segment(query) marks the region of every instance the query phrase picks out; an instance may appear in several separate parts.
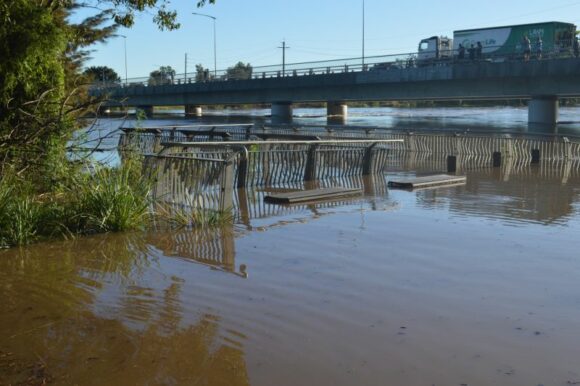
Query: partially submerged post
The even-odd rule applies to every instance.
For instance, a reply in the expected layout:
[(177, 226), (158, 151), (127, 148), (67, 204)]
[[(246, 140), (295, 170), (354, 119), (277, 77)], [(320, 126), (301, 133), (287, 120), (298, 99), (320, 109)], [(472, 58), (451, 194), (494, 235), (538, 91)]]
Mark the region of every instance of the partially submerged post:
[(307, 159), (305, 168), (304, 181), (312, 181), (316, 180), (316, 156), (318, 145), (314, 144), (310, 145), (307, 156)]
[(234, 161), (230, 158), (225, 160), (222, 169), (220, 173), (220, 187), (219, 206), (218, 208), (220, 212), (224, 212), (230, 210), (233, 206), (233, 198), (234, 176)]
[(363, 175), (366, 176), (373, 174), (373, 166), (375, 155), (375, 149), (376, 143), (375, 143), (371, 145), (367, 147), (366, 147), (363, 159)]
[(531, 162), (533, 164), (538, 164), (540, 161), (540, 150), (538, 149), (532, 149), (531, 154), (532, 159)]
[(501, 152), (494, 152), (493, 155), (493, 166), (494, 168), (501, 167), (502, 161), (502, 156)]
[(448, 155), (447, 158), (447, 172), (450, 173), (455, 173), (457, 170), (457, 156), (453, 155)]

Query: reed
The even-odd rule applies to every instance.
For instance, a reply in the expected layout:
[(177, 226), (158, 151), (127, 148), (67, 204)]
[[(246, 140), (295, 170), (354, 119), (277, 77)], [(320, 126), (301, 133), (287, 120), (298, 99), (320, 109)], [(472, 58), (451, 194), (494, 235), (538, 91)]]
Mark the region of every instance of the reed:
[(5, 247), (25, 245), (39, 240), (57, 237), (73, 237), (78, 234), (124, 231), (144, 228), (149, 221), (151, 201), (149, 180), (141, 175), (139, 162), (128, 162), (117, 168), (97, 168), (89, 172), (78, 172), (69, 178), (64, 188), (59, 187), (59, 191), (40, 194), (29, 188), (28, 184), (15, 178), (5, 177), (0, 180), (0, 247)]
[(233, 222), (233, 216), (231, 211), (222, 211), (211, 209), (201, 208), (194, 205), (171, 205), (158, 203), (155, 207), (155, 214), (156, 222), (167, 224), (173, 228), (193, 228), (200, 227), (204, 228), (213, 227), (219, 227)]
[(147, 223), (150, 215), (149, 208), (151, 203), (150, 182), (140, 174), (136, 163), (129, 162), (118, 168), (98, 168), (92, 174), (79, 176), (74, 186), (70, 190), (69, 194), (76, 197), (71, 202), (75, 214), (69, 227), (74, 229), (78, 233), (121, 231), (143, 228)]

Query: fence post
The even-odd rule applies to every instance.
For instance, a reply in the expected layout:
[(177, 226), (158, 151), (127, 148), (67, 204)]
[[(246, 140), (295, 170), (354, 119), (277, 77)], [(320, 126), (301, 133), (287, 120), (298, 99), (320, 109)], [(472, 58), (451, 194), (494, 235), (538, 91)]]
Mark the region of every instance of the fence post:
[(540, 151), (539, 149), (532, 149), (531, 154), (532, 160), (531, 158), (531, 163), (534, 164), (538, 164), (540, 161), (541, 156)]
[(246, 147), (244, 145), (240, 154), (240, 158), (238, 166), (237, 181), (237, 187), (238, 189), (246, 187), (248, 171), (248, 163), (249, 153)]
[(457, 155), (461, 154), (463, 149), (462, 148), (462, 139), (460, 135), (459, 134), (455, 134), (454, 149), (454, 154)]
[(375, 143), (371, 145), (367, 147), (366, 147), (363, 159), (363, 175), (369, 175), (373, 174), (373, 164), (375, 157), (376, 151), (375, 153), (374, 148), (377, 143)]
[(447, 172), (450, 173), (455, 173), (457, 170), (457, 156), (455, 155), (448, 155), (447, 158)]
[(493, 155), (493, 167), (501, 167), (502, 161), (502, 153), (500, 152), (494, 152)]
[(407, 140), (404, 142), (408, 143), (408, 151), (413, 152), (417, 151), (416, 150), (416, 141), (413, 133), (412, 132), (408, 132), (407, 135)]
[(317, 168), (316, 161), (316, 157), (318, 145), (314, 144), (309, 147), (308, 151), (306, 164), (305, 168), (304, 181), (312, 181), (316, 180), (316, 174), (317, 176), (316, 169)]
[(564, 158), (567, 159), (571, 159), (572, 157), (572, 153), (571, 144), (570, 140), (566, 137), (563, 137), (564, 147), (565, 152), (564, 154)]
[(162, 137), (161, 130), (156, 130), (154, 137), (153, 149), (152, 149), (154, 153), (157, 153), (164, 149), (161, 147), (161, 141)]
[(234, 174), (233, 172), (234, 168), (234, 164), (231, 158), (225, 161), (224, 161), (222, 169), (220, 173), (220, 188), (219, 207), (219, 211), (224, 212), (231, 209), (233, 206), (233, 196)]

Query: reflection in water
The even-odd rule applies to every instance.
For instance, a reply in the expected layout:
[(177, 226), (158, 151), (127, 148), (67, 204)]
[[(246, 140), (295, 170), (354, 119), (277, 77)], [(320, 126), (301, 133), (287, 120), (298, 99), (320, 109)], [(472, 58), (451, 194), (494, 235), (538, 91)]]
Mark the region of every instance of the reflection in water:
[[(448, 207), (450, 212), (458, 216), (469, 217), (500, 218), (512, 223), (524, 225), (528, 222), (536, 222), (544, 224), (564, 224), (576, 214), (575, 205), (580, 199), (580, 168), (577, 161), (543, 162), (537, 166), (524, 163), (515, 164), (508, 159), (501, 168), (491, 168), (488, 161), (483, 164), (465, 164), (463, 172), (467, 175), (467, 184), (460, 188), (430, 189), (416, 193), (418, 204), (427, 209), (434, 207)], [(420, 174), (444, 169), (444, 162), (439, 156), (439, 162), (431, 161), (431, 165), (437, 165), (438, 169), (429, 166), (429, 156), (420, 164), (407, 160), (402, 162), (413, 162)]]
[(156, 271), (156, 255), (141, 236), (133, 236), (89, 238), (80, 242), (35, 246), (22, 251), (12, 250), (0, 253), (0, 291), (4, 309), (0, 315), (0, 351), (10, 358), (0, 362), (0, 380), (9, 384), (40, 384), (45, 380), (57, 384), (108, 385), (182, 384), (249, 385), (242, 349), (238, 345), (227, 343), (220, 338), (220, 317), (207, 313), (199, 315), (193, 323), (185, 319), (181, 303), (183, 278), (158, 276), (153, 283), (146, 279)]
[(246, 266), (242, 264), (237, 272), (235, 262), (235, 253), (234, 230), (232, 225), (224, 225), (226, 226), (206, 229), (182, 229), (170, 232), (149, 232), (146, 236), (147, 242), (159, 249), (167, 256), (176, 256), (181, 258), (188, 259), (215, 269), (221, 270), (232, 273), (247, 279), (248, 274)]
[[(289, 207), (263, 204), (264, 189), (239, 190), (236, 225), (223, 228), (97, 236), (0, 252), (0, 384), (37, 385), (44, 381), (56, 385), (251, 385), (255, 386), (332, 385), (423, 385), (498, 384), (505, 385), (572, 384), (580, 380), (576, 356), (580, 342), (575, 323), (580, 317), (577, 281), (580, 270), (577, 237), (580, 226), (580, 173), (577, 163), (545, 163), (535, 166), (506, 162), (501, 169), (491, 169), (488, 160), (469, 159), (461, 165), (469, 180), (465, 186), (412, 192), (386, 190), (385, 181), (394, 174), (421, 174), (445, 171), (445, 155), (392, 156), (385, 177), (333, 181), (338, 185), (364, 187), (365, 197)], [(300, 183), (278, 189), (300, 189)]]

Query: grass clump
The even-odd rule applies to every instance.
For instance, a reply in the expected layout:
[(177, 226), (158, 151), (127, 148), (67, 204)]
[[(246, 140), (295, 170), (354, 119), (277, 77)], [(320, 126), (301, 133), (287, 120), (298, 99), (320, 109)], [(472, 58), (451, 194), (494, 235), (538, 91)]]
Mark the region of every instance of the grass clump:
[(122, 167), (113, 169), (103, 168), (96, 170), (93, 174), (79, 178), (70, 194), (76, 194), (77, 196), (73, 203), (74, 210), (77, 214), (73, 217), (73, 227), (77, 227), (77, 232), (111, 232), (124, 231), (143, 227), (148, 219), (151, 201), (150, 194), (150, 185), (148, 181), (135, 171), (134, 167), (126, 165)]
[(148, 221), (151, 202), (149, 180), (141, 175), (139, 162), (130, 161), (117, 168), (97, 168), (90, 172), (78, 171), (58, 185), (58, 189), (51, 192), (40, 193), (31, 189), (29, 184), (14, 177), (3, 177), (0, 181), (0, 247), (22, 246), (40, 240), (57, 236), (66, 237), (82, 234), (123, 231), (142, 228)]
[(0, 176), (0, 248), (26, 245), (37, 241), (56, 237), (67, 238), (77, 235), (142, 229), (154, 222), (171, 228), (218, 227), (233, 221), (232, 212), (203, 208), (193, 202), (189, 202), (184, 205), (155, 204), (151, 192), (152, 182), (150, 178), (143, 175), (141, 160), (129, 158), (118, 168), (93, 167), (87, 169), (71, 168), (67, 177), (58, 179), (49, 192), (35, 189), (35, 182), (22, 179), (15, 174)]

